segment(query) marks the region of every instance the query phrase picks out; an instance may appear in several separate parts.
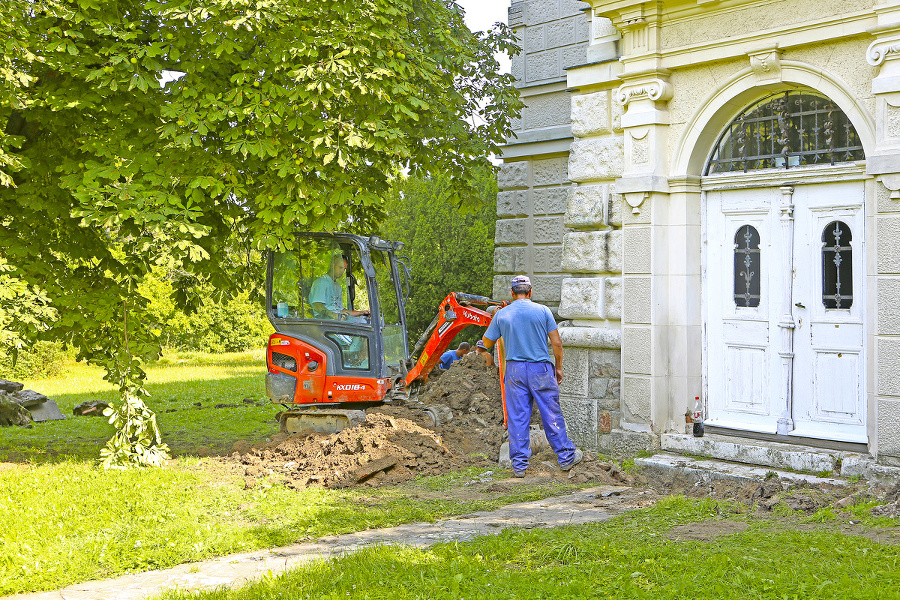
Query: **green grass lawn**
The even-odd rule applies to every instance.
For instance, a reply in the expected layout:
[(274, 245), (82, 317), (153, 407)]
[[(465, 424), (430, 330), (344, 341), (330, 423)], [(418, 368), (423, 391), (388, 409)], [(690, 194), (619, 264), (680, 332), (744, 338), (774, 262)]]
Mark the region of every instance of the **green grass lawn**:
[[(510, 531), (465, 543), (443, 544), (424, 550), (396, 547), (375, 547), (338, 559), (323, 561), (231, 591), (224, 590), (196, 593), (170, 592), (161, 596), (167, 600), (206, 600), (331, 599), (477, 599), (486, 598), (543, 599), (548, 598), (685, 600), (689, 599), (740, 600), (752, 599), (791, 600), (839, 599), (886, 600), (900, 598), (900, 552), (896, 546), (881, 544), (857, 535), (843, 534), (833, 522), (810, 523), (797, 516), (764, 518), (750, 514), (728, 514), (729, 508), (712, 500), (690, 500), (671, 496), (652, 508), (629, 513), (606, 522), (548, 530)], [(674, 525), (722, 519), (747, 521), (747, 530), (709, 540), (673, 540), (668, 534)]]
[[(246, 490), (239, 465), (203, 455), (230, 454), (235, 441), (261, 442), (278, 429), (273, 417), (279, 407), (247, 405), (242, 399), (263, 400), (264, 366), (262, 356), (249, 353), (225, 355), (175, 355), (149, 367), (150, 404), (157, 412), (163, 436), (177, 457), (164, 468), (104, 470), (96, 464), (99, 451), (113, 431), (104, 418), (78, 417), (36, 424), (31, 428), (0, 428), (0, 595), (54, 589), (77, 582), (166, 567), (242, 551), (290, 544), (298, 540), (487, 510), (513, 502), (533, 500), (570, 490), (573, 486), (550, 486), (472, 500), (455, 500), (438, 492), (475, 477), (481, 470), (423, 479), (401, 488), (383, 489), (324, 490), (312, 488), (299, 491), (265, 483)], [(72, 406), (89, 399), (115, 401), (116, 396), (98, 369), (76, 364), (54, 379), (26, 382), (28, 387), (47, 394), (70, 416)], [(214, 408), (218, 404), (238, 404), (236, 408)]]
[[(263, 351), (214, 355), (195, 353), (174, 353), (147, 367), (149, 398), (146, 403), (156, 412), (160, 429), (174, 456), (228, 454), (236, 440), (246, 440), (253, 445), (278, 431), (274, 416), (280, 408), (267, 402), (264, 389), (265, 361)], [(72, 408), (83, 401), (98, 400), (116, 403), (118, 395), (113, 386), (102, 380), (103, 369), (79, 363), (68, 364), (64, 373), (52, 379), (25, 381), (26, 387), (45, 394), (57, 403), (66, 420), (37, 423), (31, 428), (0, 428), (0, 462), (44, 462), (66, 457), (94, 460), (114, 431), (103, 417), (72, 417)], [(237, 407), (214, 408), (221, 403)], [(244, 403), (245, 399), (252, 400), (255, 404)]]

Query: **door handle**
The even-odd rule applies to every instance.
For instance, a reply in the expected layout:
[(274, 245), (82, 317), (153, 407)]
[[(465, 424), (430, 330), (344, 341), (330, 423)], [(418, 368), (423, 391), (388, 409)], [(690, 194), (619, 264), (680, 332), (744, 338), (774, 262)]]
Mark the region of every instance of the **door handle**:
[(799, 308), (805, 309), (806, 308), (802, 303), (798, 302), (794, 304), (796, 305), (795, 306)]

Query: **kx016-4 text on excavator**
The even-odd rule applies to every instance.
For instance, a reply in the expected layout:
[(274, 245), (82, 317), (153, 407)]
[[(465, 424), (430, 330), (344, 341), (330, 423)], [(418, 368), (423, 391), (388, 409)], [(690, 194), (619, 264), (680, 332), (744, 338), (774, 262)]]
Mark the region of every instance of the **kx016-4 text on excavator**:
[[(295, 251), (269, 253), (267, 268), (267, 314), (277, 333), (270, 336), (267, 352), (266, 391), (272, 402), (286, 406), (280, 417), (281, 431), (294, 432), (309, 428), (332, 432), (362, 421), (367, 407), (390, 402), (409, 402), (456, 336), (464, 327), (489, 325), (494, 308), (503, 304), (484, 297), (461, 293), (449, 293), (440, 304), (434, 320), (410, 353), (407, 335), (405, 308), (409, 295), (409, 269), (404, 259), (396, 255), (403, 243), (386, 241), (374, 236), (367, 238), (349, 234), (297, 233)], [(435, 407), (423, 407), (437, 424), (445, 417)]]

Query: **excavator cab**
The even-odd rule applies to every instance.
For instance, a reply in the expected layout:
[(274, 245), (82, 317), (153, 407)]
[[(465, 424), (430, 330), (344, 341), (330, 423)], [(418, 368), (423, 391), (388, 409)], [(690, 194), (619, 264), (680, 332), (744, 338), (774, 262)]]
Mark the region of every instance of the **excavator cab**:
[[(393, 383), (406, 375), (409, 355), (406, 328), (405, 302), (408, 296), (408, 269), (396, 255), (403, 243), (385, 241), (375, 236), (367, 238), (351, 234), (297, 233), (295, 250), (269, 253), (267, 268), (267, 315), (277, 332), (270, 337), (267, 354), (268, 372), (266, 378), (267, 394), (273, 402), (299, 409), (300, 405), (340, 409), (349, 406), (360, 408), (383, 402)], [(294, 431), (307, 426), (326, 431), (346, 427), (342, 410), (299, 412), (289, 410), (282, 414), (282, 430)], [(329, 421), (339, 421), (334, 427)]]

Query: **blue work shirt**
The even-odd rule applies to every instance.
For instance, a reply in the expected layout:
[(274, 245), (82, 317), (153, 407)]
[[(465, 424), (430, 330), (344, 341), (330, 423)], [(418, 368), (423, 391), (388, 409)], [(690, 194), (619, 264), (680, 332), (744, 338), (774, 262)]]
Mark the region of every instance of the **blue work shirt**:
[(452, 364), (453, 363), (461, 359), (457, 354), (456, 350), (450, 350), (441, 355), (439, 367), (443, 369), (449, 369)]
[(489, 339), (495, 341), (501, 337), (504, 341), (504, 352), (506, 360), (530, 362), (552, 362), (548, 349), (548, 333), (557, 329), (557, 325), (549, 308), (533, 302), (529, 299), (517, 299), (508, 306), (503, 308), (496, 313), (484, 335)]

